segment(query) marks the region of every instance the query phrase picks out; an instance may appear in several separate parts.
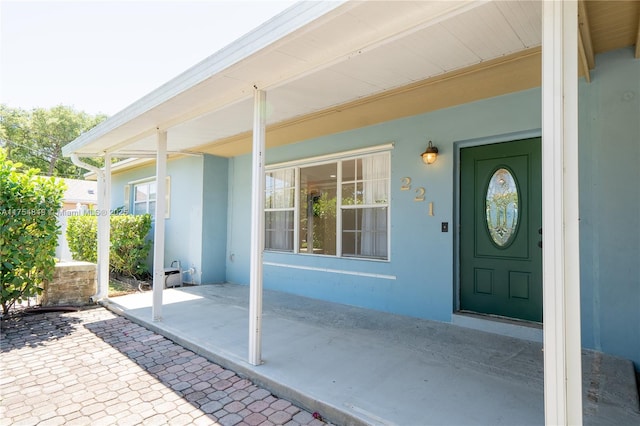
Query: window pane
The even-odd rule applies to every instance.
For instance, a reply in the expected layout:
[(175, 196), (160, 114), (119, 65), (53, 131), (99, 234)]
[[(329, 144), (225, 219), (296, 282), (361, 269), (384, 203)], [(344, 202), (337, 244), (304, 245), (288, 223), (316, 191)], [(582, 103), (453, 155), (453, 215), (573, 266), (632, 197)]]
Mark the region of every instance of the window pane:
[(286, 169), (266, 173), (265, 192), (265, 208), (269, 209), (274, 208), (294, 208), (295, 169)]
[(147, 213), (146, 209), (147, 207), (146, 202), (141, 202), (143, 203), (134, 203), (134, 214), (136, 215), (143, 214)]
[(305, 253), (336, 255), (336, 232), (337, 162), (323, 165), (300, 168), (300, 251)]
[(342, 211), (342, 256), (355, 256), (359, 251), (357, 245), (359, 246), (359, 241), (360, 241), (357, 222), (359, 209), (346, 209)]
[(344, 209), (342, 213), (343, 228), (342, 235), (342, 244), (343, 256), (350, 256), (367, 257), (385, 259), (388, 257), (387, 250), (387, 207), (381, 208), (366, 208)]
[(275, 192), (271, 190), (267, 189), (265, 192), (265, 209), (269, 209), (273, 208), (275, 195)]
[(151, 200), (155, 200), (156, 198), (156, 183), (154, 182), (148, 184), (149, 186), (149, 199)]
[(156, 182), (146, 182), (134, 186), (134, 203), (133, 214), (142, 214), (149, 213), (153, 216), (155, 213), (155, 208), (157, 195), (156, 194)]
[(363, 182), (362, 187), (360, 199), (363, 204), (388, 204), (388, 179), (380, 180), (367, 181)]
[(284, 169), (282, 170), (278, 170), (267, 173), (266, 188), (269, 189), (279, 189), (292, 187), (294, 184), (294, 169)]
[(356, 174), (356, 160), (350, 159), (352, 160), (342, 160), (342, 181), (345, 182), (355, 181), (357, 177)]
[(389, 166), (389, 158), (387, 154), (377, 154), (362, 158), (362, 178), (364, 182), (363, 189), (363, 203), (368, 205), (375, 204), (384, 204), (388, 203), (388, 182), (390, 173)]
[(148, 189), (149, 189), (147, 184), (142, 184), (144, 185), (136, 185), (135, 188), (135, 196), (134, 201), (138, 202), (139, 201), (144, 201), (148, 200)]
[(273, 203), (272, 208), (292, 208), (294, 205), (294, 188), (287, 188), (285, 189), (276, 190), (273, 196)]
[(345, 160), (342, 164), (343, 170), (342, 205), (357, 205), (388, 204), (389, 199), (388, 190), (389, 176), (390, 172), (389, 167), (389, 158), (387, 153), (365, 156), (354, 160)]
[(352, 205), (356, 204), (357, 196), (356, 183), (342, 184), (342, 205)]
[(265, 213), (265, 249), (284, 251), (293, 251), (294, 222), (294, 211), (272, 211)]

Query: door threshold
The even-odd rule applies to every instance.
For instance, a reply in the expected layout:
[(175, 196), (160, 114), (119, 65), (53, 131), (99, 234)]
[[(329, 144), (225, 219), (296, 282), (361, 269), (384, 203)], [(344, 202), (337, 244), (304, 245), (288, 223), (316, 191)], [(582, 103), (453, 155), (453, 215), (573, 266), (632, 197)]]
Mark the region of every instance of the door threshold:
[(501, 335), (541, 343), (543, 342), (543, 331), (542, 324), (540, 323), (480, 314), (462, 311), (452, 313), (452, 323), (459, 326)]

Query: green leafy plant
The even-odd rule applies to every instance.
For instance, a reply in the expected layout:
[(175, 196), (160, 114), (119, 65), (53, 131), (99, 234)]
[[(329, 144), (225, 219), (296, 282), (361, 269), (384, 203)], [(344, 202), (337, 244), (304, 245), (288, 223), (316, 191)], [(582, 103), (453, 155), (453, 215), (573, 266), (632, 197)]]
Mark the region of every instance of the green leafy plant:
[(10, 308), (16, 303), (42, 293), (42, 283), (53, 276), (55, 265), (55, 250), (57, 246), (57, 239), (60, 232), (57, 220), (57, 213), (61, 206), (65, 188), (64, 182), (39, 176), (39, 169), (27, 169), (20, 163), (15, 163), (7, 159), (5, 150), (0, 147), (0, 278), (1, 286), (0, 299), (4, 315), (8, 314)]
[[(132, 277), (139, 277), (148, 272), (146, 261), (152, 243), (146, 237), (151, 228), (151, 215), (112, 215), (110, 222), (110, 271), (122, 275)], [(87, 261), (95, 263), (97, 259), (97, 215), (85, 215), (83, 216), (72, 216), (68, 218), (67, 233), (67, 240), (74, 259)]]
[(151, 241), (145, 239), (151, 228), (151, 217), (148, 213), (143, 215), (120, 215), (111, 217), (111, 236), (110, 267), (112, 271), (124, 275), (134, 277), (140, 276), (149, 271), (145, 262), (151, 247)]
[(69, 248), (75, 260), (80, 260), (95, 263), (97, 262), (97, 221), (95, 216), (84, 215), (80, 216), (71, 216), (67, 218), (67, 225), (66, 236)]

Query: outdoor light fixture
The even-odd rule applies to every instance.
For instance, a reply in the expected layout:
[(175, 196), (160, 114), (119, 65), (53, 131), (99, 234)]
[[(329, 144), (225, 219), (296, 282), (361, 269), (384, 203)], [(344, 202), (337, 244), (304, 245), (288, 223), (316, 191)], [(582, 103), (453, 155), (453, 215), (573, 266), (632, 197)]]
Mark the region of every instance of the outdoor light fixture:
[(433, 146), (431, 141), (428, 141), (428, 146), (425, 152), (421, 154), (422, 159), (425, 164), (431, 164), (435, 162), (438, 154), (438, 148)]

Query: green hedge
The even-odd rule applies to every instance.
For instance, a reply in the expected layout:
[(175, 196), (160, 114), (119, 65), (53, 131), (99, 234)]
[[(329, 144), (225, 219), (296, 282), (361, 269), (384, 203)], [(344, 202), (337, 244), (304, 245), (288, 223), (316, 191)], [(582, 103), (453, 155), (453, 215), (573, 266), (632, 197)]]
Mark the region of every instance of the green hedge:
[[(151, 228), (151, 217), (148, 213), (144, 215), (112, 215), (110, 222), (110, 271), (132, 277), (139, 277), (148, 272), (146, 260), (152, 244), (146, 237)], [(83, 216), (72, 216), (68, 218), (66, 234), (69, 248), (75, 260), (82, 260), (97, 263), (97, 215), (85, 215)]]
[(15, 303), (42, 293), (42, 282), (52, 277), (55, 266), (55, 252), (59, 230), (57, 214), (60, 209), (65, 188), (64, 183), (55, 179), (38, 176), (39, 169), (24, 169), (23, 165), (7, 160), (5, 150), (0, 148), (0, 280), (1, 284), (0, 299), (4, 316)]

